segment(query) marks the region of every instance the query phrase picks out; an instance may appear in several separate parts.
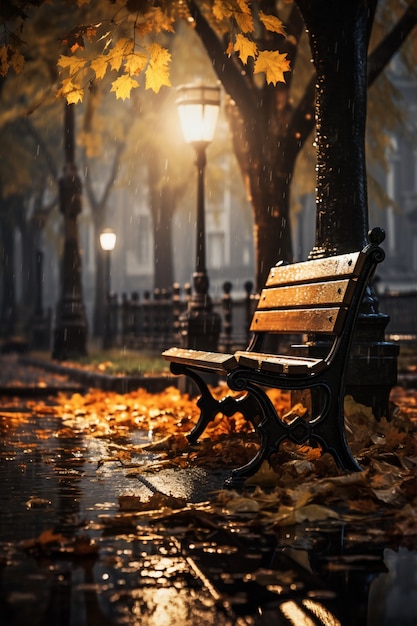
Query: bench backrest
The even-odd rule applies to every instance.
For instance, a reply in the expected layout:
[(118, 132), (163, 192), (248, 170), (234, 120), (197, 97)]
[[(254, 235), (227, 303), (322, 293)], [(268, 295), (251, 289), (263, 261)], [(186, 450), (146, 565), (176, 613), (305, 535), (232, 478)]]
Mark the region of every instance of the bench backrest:
[(250, 330), (256, 333), (304, 334), (317, 333), (340, 335), (347, 310), (354, 297), (357, 280), (365, 263), (366, 255), (361, 251), (331, 257), (286, 265), (277, 265), (271, 269), (264, 288), (261, 293), (257, 308), (252, 318)]

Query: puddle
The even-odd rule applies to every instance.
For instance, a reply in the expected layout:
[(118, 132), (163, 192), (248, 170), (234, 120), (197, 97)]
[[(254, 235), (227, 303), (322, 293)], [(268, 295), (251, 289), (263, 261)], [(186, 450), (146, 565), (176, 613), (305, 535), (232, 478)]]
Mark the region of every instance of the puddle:
[[(238, 626), (275, 625), (313, 626), (319, 624), (331, 626), (415, 626), (417, 622), (417, 555), (410, 539), (408, 547), (370, 545), (353, 536), (343, 527), (282, 529), (280, 533), (253, 528), (243, 519), (222, 529), (202, 514), (194, 515), (189, 511), (175, 515), (165, 524), (151, 516), (120, 516), (119, 495), (149, 496), (158, 491), (197, 503), (205, 500), (210, 492), (221, 487), (225, 475), (204, 472), (168, 469), (152, 474), (129, 473), (128, 468), (115, 458), (115, 444), (105, 438), (87, 438), (63, 425), (59, 419), (51, 416), (38, 417), (27, 411), (23, 421), (4, 431), (0, 445), (0, 610), (2, 626), (106, 626), (122, 624), (137, 626)], [(68, 540), (68, 547), (63, 549), (47, 540), (54, 532)]]

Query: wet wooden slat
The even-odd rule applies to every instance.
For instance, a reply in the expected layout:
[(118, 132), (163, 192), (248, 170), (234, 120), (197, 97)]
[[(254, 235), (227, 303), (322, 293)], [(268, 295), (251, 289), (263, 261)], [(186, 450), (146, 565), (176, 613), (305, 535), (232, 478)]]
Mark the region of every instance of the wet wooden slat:
[(267, 287), (287, 284), (307, 282), (353, 276), (359, 276), (366, 257), (362, 252), (355, 252), (322, 259), (313, 259), (308, 261), (286, 265), (279, 266), (271, 268), (266, 284)]
[(224, 373), (231, 370), (238, 365), (234, 355), (221, 353), (179, 348), (174, 347), (163, 352), (162, 355), (168, 361), (200, 368), (207, 369), (214, 372)]
[(259, 353), (244, 351), (237, 351), (235, 356), (240, 365), (266, 372), (294, 375), (306, 375), (319, 372), (326, 367), (326, 362), (322, 359), (309, 358), (274, 355), (263, 353)]
[(289, 308), (314, 305), (314, 306), (346, 305), (350, 303), (354, 293), (355, 283), (353, 280), (345, 279), (343, 280), (333, 281), (287, 286), (269, 288), (262, 291), (258, 304), (258, 309), (279, 308), (284, 307)]
[(342, 308), (332, 307), (330, 308), (311, 308), (284, 310), (267, 310), (265, 311), (257, 310), (253, 316), (250, 328), (251, 332), (269, 332), (283, 334), (312, 333), (339, 334), (341, 331), (346, 313), (346, 309)]

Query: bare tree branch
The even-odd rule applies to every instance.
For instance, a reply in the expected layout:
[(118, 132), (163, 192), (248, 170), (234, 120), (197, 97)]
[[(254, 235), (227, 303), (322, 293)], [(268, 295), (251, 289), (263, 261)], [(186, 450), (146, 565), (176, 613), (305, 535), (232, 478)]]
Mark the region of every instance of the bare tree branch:
[(372, 85), (385, 68), (415, 27), (417, 23), (417, 0), (412, 1), (400, 19), (394, 27), (372, 52), (368, 58), (368, 86)]

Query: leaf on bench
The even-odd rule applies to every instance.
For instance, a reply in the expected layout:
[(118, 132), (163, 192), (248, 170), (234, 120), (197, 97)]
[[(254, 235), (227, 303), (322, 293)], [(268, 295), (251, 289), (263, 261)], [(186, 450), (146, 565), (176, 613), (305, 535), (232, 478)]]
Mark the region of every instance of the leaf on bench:
[(163, 352), (162, 355), (166, 360), (173, 362), (191, 366), (196, 368), (219, 372), (226, 372), (237, 367), (238, 363), (233, 355), (228, 353), (222, 353), (188, 349), (178, 348), (173, 347)]

